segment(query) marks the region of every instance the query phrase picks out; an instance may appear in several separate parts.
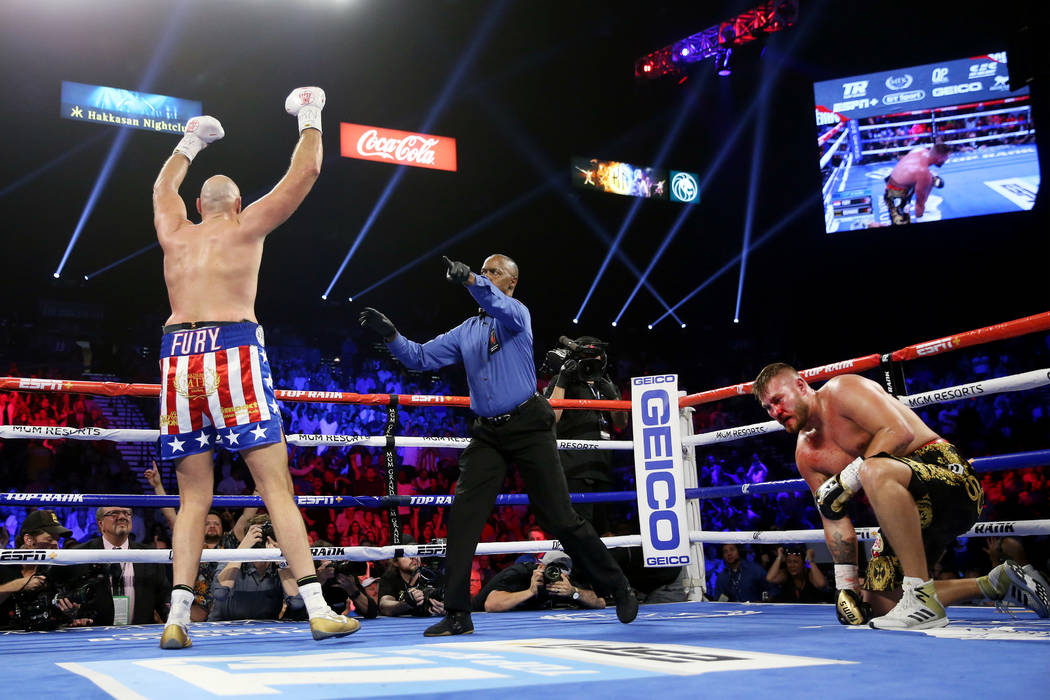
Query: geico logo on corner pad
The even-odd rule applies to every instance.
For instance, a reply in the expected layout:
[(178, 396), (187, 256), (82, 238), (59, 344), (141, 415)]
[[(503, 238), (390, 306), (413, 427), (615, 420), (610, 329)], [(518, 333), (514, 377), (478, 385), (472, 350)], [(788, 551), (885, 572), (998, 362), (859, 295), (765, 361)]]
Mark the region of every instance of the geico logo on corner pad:
[(869, 81), (862, 81), (846, 82), (842, 84), (843, 90), (843, 99), (862, 97), (866, 96), (866, 92)]
[(689, 555), (675, 556), (670, 556), (646, 557), (646, 566), (678, 566), (690, 564), (691, 560)]
[(931, 83), (940, 84), (949, 82), (949, 69), (946, 67), (938, 67), (933, 69), (931, 76)]
[(973, 64), (970, 65), (968, 77), (971, 79), (975, 78), (990, 77), (997, 74), (998, 63), (993, 61)]
[(883, 97), (882, 102), (886, 105), (892, 105), (921, 100), (925, 98), (926, 94), (924, 90), (919, 89), (906, 92), (894, 93)]
[(1015, 522), (1000, 522), (998, 523), (979, 523), (973, 526), (973, 531), (975, 534), (986, 533), (1011, 533), (1015, 532)]
[(885, 84), (888, 89), (895, 90), (901, 90), (909, 88), (913, 81), (911, 74), (904, 74), (902, 75), (892, 75), (886, 78)]
[(933, 97), (940, 97), (973, 92), (978, 92), (984, 89), (983, 83), (979, 81), (974, 81), (967, 83), (959, 84), (943, 87), (936, 87), (932, 89), (931, 93)]
[(50, 550), (24, 550), (22, 551), (6, 551), (0, 554), (0, 561), (46, 561), (49, 557)]
[[(640, 398), (642, 423), (643, 455), (645, 478), (645, 493), (648, 507), (653, 510), (649, 515), (648, 524), (652, 547), (658, 550), (676, 550), (681, 542), (678, 519), (673, 509), (676, 504), (677, 494), (674, 467), (675, 448), (672, 444), (672, 421), (677, 419), (677, 410), (672, 409), (672, 398), (665, 389), (653, 388), (643, 392)], [(667, 539), (660, 539), (660, 523), (668, 523)], [(657, 378), (673, 382), (674, 375)]]
[(632, 383), (636, 385), (647, 385), (676, 382), (676, 375), (660, 375), (658, 376), (649, 376), (633, 378)]

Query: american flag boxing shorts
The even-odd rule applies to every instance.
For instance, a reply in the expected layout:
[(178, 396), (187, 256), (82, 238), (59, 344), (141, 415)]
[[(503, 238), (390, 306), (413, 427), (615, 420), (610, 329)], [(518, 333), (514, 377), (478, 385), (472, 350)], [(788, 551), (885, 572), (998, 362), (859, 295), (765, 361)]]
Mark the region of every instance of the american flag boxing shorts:
[(265, 352), (262, 327), (255, 323), (243, 322), (221, 326), (207, 326), (167, 333), (162, 336), (161, 351), (160, 441), (162, 459), (174, 459), (208, 451), (218, 446), (237, 451), (282, 441), (282, 426), (279, 408), (274, 395), (272, 375)]

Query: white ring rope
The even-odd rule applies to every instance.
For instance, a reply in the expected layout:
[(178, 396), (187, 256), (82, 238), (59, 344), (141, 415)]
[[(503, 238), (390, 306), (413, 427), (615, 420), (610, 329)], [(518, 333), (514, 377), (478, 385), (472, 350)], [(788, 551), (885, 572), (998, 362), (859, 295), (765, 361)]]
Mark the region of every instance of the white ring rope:
[[(1032, 389), (1050, 385), (1050, 368), (1027, 372), (940, 389), (897, 398), (913, 408), (994, 394)], [(54, 426), (16, 426), (0, 425), (0, 439), (53, 439), (106, 440), (132, 442), (155, 442), (159, 436), (159, 430), (128, 429), (76, 428)], [(730, 428), (684, 437), (684, 446), (709, 445), (784, 430), (776, 420), (760, 423)], [(336, 446), (359, 445), (369, 447), (386, 447), (388, 438), (381, 436), (326, 435), (292, 434), (285, 437), (289, 444), (302, 446), (321, 445)], [(396, 447), (434, 447), (463, 449), (470, 443), (469, 438), (448, 438), (405, 436), (396, 436), (394, 442)], [(608, 449), (613, 450), (633, 450), (633, 440), (558, 440), (559, 449), (582, 450)]]
[[(92, 549), (0, 549), (0, 565), (42, 563), (58, 565), (69, 565), (99, 563), (142, 563), (167, 564), (171, 562), (171, 549), (98, 550)], [(445, 544), (418, 544), (412, 545), (373, 547), (314, 547), (310, 549), (315, 560), (337, 560), (372, 561), (391, 558), (395, 556), (424, 557), (445, 556)], [(690, 542), (715, 544), (726, 543), (824, 543), (824, 531), (820, 529), (808, 530), (718, 532), (697, 530), (690, 531)], [(1002, 521), (977, 523), (959, 538), (1013, 535), (1020, 536), (1050, 534), (1050, 519), (1024, 521)], [(231, 562), (284, 561), (282, 550), (275, 548), (256, 549), (206, 549), (202, 551), (201, 562)], [(562, 549), (558, 540), (478, 543), (475, 556), (546, 552)], [(601, 538), (608, 548), (641, 546), (640, 535)], [(878, 527), (858, 527), (856, 531), (858, 541), (875, 540)]]
[[(1050, 384), (1050, 369), (1041, 369), (1028, 372), (935, 390), (897, 398), (911, 408), (917, 408), (987, 395), (1038, 388)], [(683, 444), (688, 446), (709, 445), (779, 431), (784, 429), (776, 420), (760, 423), (730, 428), (683, 437)]]
[(838, 150), (840, 145), (849, 133), (845, 130), (836, 140), (828, 150), (821, 158), (819, 164), (820, 169), (823, 169)]

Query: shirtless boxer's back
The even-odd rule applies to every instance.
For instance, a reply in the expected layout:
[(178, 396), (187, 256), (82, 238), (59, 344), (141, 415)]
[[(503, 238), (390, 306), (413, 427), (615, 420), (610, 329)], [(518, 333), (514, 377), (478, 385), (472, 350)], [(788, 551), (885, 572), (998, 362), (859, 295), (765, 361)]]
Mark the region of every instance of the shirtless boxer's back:
[(172, 312), (162, 334), (160, 420), (162, 457), (175, 460), (181, 500), (173, 536), (173, 581), (172, 604), (160, 647), (174, 650), (190, 646), (187, 628), (202, 547), (204, 520), (212, 501), (214, 482), (212, 452), (216, 444), (242, 453), (269, 512), (279, 544), (297, 580), (315, 639), (347, 635), (359, 629), (358, 621), (334, 614), (325, 602), (317, 581), (302, 517), (295, 505), (278, 405), (275, 399), (262, 328), (257, 324), (254, 308), (259, 270), (265, 237), (295, 212), (318, 177), (322, 160), (321, 113), (326, 95), (318, 88), (299, 88), (288, 96), (285, 109), (299, 119), (300, 135), (289, 170), (272, 191), (242, 211), (239, 189), (231, 179), (220, 174), (206, 180), (196, 204), (202, 223), (190, 223), (178, 190), (195, 155), (225, 134), (217, 119), (204, 116), (189, 121), (184, 137), (162, 169), (154, 186), (154, 223), (164, 255), (164, 273)]

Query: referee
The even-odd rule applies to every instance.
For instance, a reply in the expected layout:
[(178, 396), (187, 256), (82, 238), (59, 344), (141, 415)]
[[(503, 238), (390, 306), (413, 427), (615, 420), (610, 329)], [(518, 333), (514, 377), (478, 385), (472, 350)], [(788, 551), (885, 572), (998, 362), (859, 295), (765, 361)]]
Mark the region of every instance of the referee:
[(472, 633), (469, 586), (471, 563), (484, 526), (503, 482), (509, 463), (519, 466), (531, 502), (544, 529), (558, 539), (573, 561), (590, 577), (599, 593), (615, 597), (618, 620), (629, 624), (637, 615), (637, 603), (628, 581), (591, 525), (573, 511), (555, 440), (553, 411), (546, 399), (537, 394), (530, 310), (512, 296), (518, 281), (518, 265), (506, 255), (497, 254), (487, 257), (478, 276), (466, 264), (445, 259), (447, 280), (465, 286), (480, 307), (478, 314), (423, 345), (401, 336), (386, 315), (367, 307), (359, 316), (360, 323), (381, 335), (395, 357), (410, 369), (425, 370), (462, 362), (466, 370), (472, 408), (477, 415), (471, 427), (472, 441), (459, 457), (460, 474), (449, 519), (446, 562), (445, 618), (425, 631), (423, 636), (446, 636)]

